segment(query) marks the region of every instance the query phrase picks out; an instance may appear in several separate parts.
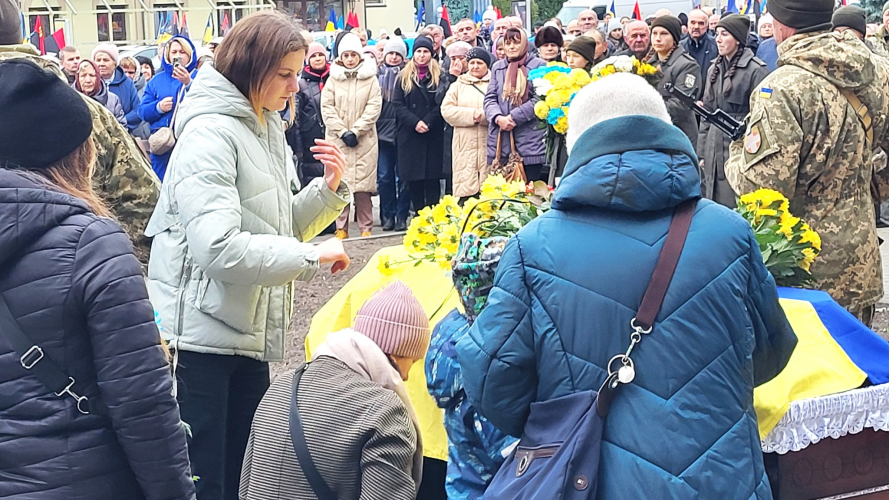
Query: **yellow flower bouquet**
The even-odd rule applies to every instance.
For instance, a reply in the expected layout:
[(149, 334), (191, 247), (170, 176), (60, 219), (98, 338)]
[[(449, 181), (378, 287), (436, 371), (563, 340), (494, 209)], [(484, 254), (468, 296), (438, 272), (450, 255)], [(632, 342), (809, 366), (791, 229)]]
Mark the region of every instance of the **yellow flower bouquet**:
[(821, 240), (819, 234), (810, 228), (808, 224), (790, 213), (788, 199), (778, 192), (770, 189), (760, 189), (740, 197), (737, 212), (751, 224), (762, 254), (763, 261), (779, 286), (797, 287), (812, 284), (813, 279), (809, 268), (821, 250)]
[(541, 180), (527, 185), (519, 181), (507, 182), (501, 175), (488, 177), (482, 185), (479, 197), (468, 199), (461, 208), (456, 197), (447, 195), (436, 205), (422, 209), (412, 220), (402, 243), (410, 256), (409, 260), (394, 262), (382, 258), (377, 269), (384, 275), (390, 275), (394, 266), (409, 263), (417, 265), (423, 261), (436, 262), (443, 270), (450, 270), (454, 258), (457, 254), (463, 232), (471, 232), (479, 237), (512, 236), (533, 219), (550, 208), (552, 192)]

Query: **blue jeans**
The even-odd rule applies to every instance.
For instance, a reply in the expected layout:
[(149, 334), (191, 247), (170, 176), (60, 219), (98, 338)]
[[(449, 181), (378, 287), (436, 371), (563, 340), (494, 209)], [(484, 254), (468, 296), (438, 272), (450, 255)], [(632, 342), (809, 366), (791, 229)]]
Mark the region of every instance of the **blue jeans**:
[(397, 177), (397, 150), (395, 144), (384, 142), (379, 142), (379, 156), (377, 170), (377, 182), (380, 200), (381, 219), (394, 219), (401, 221), (407, 221), (410, 205), (410, 200), (405, 182)]

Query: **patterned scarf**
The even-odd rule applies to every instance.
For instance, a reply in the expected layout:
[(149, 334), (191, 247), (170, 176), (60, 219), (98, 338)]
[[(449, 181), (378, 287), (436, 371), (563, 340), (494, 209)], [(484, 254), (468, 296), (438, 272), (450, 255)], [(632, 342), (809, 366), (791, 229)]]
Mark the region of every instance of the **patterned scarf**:
[(528, 100), (528, 82), (527, 80), (528, 70), (525, 65), (527, 61), (528, 51), (528, 41), (527, 36), (523, 30), (514, 28), (510, 28), (503, 37), (506, 39), (512, 39), (518, 36), (520, 40), (520, 53), (518, 57), (514, 58), (507, 57), (508, 63), (502, 96), (503, 100), (508, 102), (512, 105), (517, 107)]

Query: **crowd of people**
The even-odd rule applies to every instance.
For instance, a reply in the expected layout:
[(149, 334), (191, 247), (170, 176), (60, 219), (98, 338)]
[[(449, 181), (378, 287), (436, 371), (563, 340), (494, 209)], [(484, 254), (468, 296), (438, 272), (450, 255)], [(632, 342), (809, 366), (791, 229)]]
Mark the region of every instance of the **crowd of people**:
[[(738, 194), (769, 186), (787, 195), (795, 211), (821, 233), (825, 245), (813, 272), (818, 286), (867, 324), (883, 291), (873, 213), (889, 170), (876, 168), (875, 148), (889, 149), (889, 37), (889, 2), (883, 7), (883, 26), (874, 31), (856, 5), (834, 9), (833, 0), (769, 0), (771, 14), (756, 27), (743, 15), (658, 12), (646, 21), (598, 17), (588, 10), (563, 27), (557, 18), (527, 31), (517, 17), (460, 20), (448, 40), (439, 26), (426, 26), (416, 38), (389, 37), (370, 47), (366, 30), (339, 33), (332, 48), (313, 42), (291, 17), (268, 10), (245, 16), (211, 50), (198, 49), (186, 37), (173, 37), (160, 50), (161, 69), (144, 59), (121, 58), (114, 45), (99, 44), (86, 60), (72, 47), (62, 48), (58, 65), (22, 43), (17, 6), (0, 0), (0, 123), (16, 124), (0, 134), (0, 370), (0, 498), (265, 500), (281, 498), (480, 499), (527, 426), (534, 405), (602, 386), (615, 354), (626, 352), (627, 331), (651, 277), (630, 269), (654, 269), (677, 207), (692, 205), (692, 221), (654, 331), (635, 354), (639, 372), (614, 403), (604, 431), (597, 498), (773, 498), (759, 445), (752, 390), (784, 370), (796, 342), (750, 226), (734, 212)], [(372, 194), (379, 193), (383, 230), (404, 230), (412, 214), (451, 194), (463, 200), (478, 194), (492, 164), (506, 163), (517, 154), (528, 180), (558, 178), (551, 209), (499, 248), (497, 274), (483, 307), (455, 311), (435, 326), (407, 286), (392, 282), (359, 307), (352, 328), (332, 333), (305, 366), (270, 381), (269, 363), (283, 360), (293, 313), (294, 281), (310, 281), (324, 264), (336, 273), (351, 265), (343, 244), (354, 211), (361, 237), (374, 225)], [(633, 56), (658, 68), (656, 85), (634, 75), (612, 75), (583, 87), (571, 104), (563, 164), (548, 149), (529, 72), (556, 60), (587, 71), (614, 54)], [(422, 433), (404, 384), (414, 364), (425, 359), (430, 392), (442, 407), (452, 447), (446, 480), (424, 470)], [(703, 106), (749, 122), (745, 136), (733, 142), (722, 130), (696, 116), (669, 88), (689, 94)], [(314, 245), (309, 241), (328, 230), (336, 236)]]

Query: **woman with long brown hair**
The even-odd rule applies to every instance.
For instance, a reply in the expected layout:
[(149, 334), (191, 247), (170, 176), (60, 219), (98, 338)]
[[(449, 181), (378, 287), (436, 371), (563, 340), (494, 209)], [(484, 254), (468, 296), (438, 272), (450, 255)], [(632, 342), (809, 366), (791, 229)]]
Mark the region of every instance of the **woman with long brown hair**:
[(292, 105), (308, 45), (297, 23), (281, 13), (266, 11), (246, 16), (230, 31), (215, 52), (215, 65), (205, 65), (194, 79), (174, 121), (178, 143), (170, 158), (170, 168), (146, 234), (154, 238), (148, 278), (149, 292), (162, 321), (181, 389), (178, 393), (183, 414), (192, 431), (189, 451), (197, 481), (198, 498), (237, 500), (240, 471), (254, 412), (269, 385), (269, 361), (283, 361), (286, 332), (290, 326), (294, 280), (309, 281), (323, 264), (332, 263), (334, 273), (350, 264), (340, 241), (333, 238), (317, 245), (307, 243), (339, 216), (351, 197), (348, 186), (340, 182), (345, 168), (345, 156), (334, 144), (319, 139), (311, 150), (324, 166), (324, 177), (315, 179), (294, 195), (298, 183), (291, 155), (286, 145), (280, 111)]
[(0, 136), (0, 376), (0, 498), (38, 498), (50, 500), (193, 499), (195, 492), (186, 449), (186, 435), (172, 391), (173, 385), (139, 264), (128, 238), (90, 185), (97, 152), (90, 136), (94, 127), (87, 103), (64, 80), (23, 58), (0, 62), (0, 123), (16, 123)]
[(398, 124), (397, 142), (398, 146), (398, 176), (407, 182), (414, 212), (438, 202), (441, 196), (440, 181), (443, 177), (444, 129), (440, 106), (447, 88), (447, 83), (439, 64), (433, 57), (434, 45), (431, 39), (421, 35), (414, 40), (412, 56), (399, 75), (392, 101), (395, 106)]

